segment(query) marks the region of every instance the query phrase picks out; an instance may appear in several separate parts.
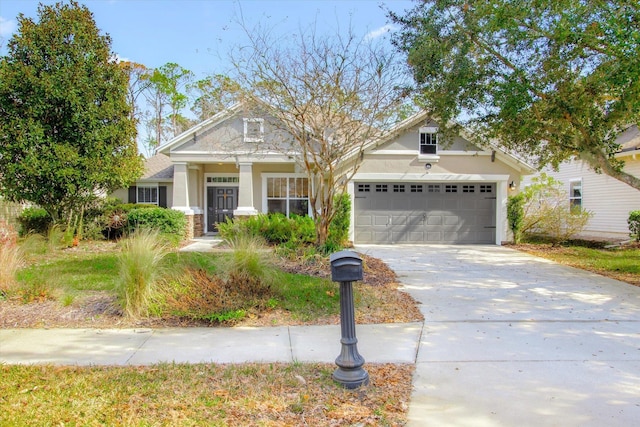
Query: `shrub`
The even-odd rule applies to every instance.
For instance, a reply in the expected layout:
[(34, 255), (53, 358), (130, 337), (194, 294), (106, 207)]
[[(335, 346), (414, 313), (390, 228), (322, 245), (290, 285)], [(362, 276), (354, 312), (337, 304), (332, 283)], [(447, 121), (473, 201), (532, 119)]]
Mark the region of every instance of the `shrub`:
[(0, 295), (6, 295), (15, 291), (17, 286), (16, 274), (22, 263), (22, 257), (17, 242), (17, 234), (14, 228), (4, 219), (0, 219)]
[(271, 214), (261, 214), (244, 218), (237, 218), (233, 220), (227, 218), (226, 222), (218, 224), (219, 235), (222, 239), (231, 244), (236, 239), (240, 236), (253, 237), (262, 237), (266, 243), (273, 245), (283, 245), (288, 248), (292, 249), (315, 242), (315, 227), (312, 217), (292, 215), (289, 219), (283, 213), (273, 213)]
[(147, 208), (136, 207), (128, 212), (127, 217), (128, 230), (133, 231), (143, 228), (148, 228), (156, 230), (161, 233), (177, 236), (181, 239), (184, 237), (187, 223), (184, 213), (176, 210), (157, 207)]
[(17, 218), (20, 225), (20, 228), (19, 232), (20, 236), (24, 236), (30, 233), (36, 233), (45, 235), (52, 224), (53, 220), (52, 219), (45, 209), (36, 207), (31, 207), (23, 210)]
[(553, 244), (561, 243), (570, 239), (581, 232), (586, 226), (592, 214), (584, 209), (570, 207), (567, 193), (560, 182), (544, 174), (532, 180), (532, 185), (528, 186), (522, 193), (525, 200), (523, 207), (524, 213), (522, 227), (522, 234), (546, 236)]
[(122, 308), (126, 314), (134, 318), (147, 315), (152, 298), (156, 292), (157, 281), (161, 275), (161, 262), (168, 252), (167, 247), (156, 230), (142, 229), (136, 231), (128, 238), (123, 241), (122, 251), (118, 257), (119, 269), (119, 279), (116, 288)]
[(628, 223), (630, 232), (630, 236), (636, 240), (636, 241), (640, 241), (640, 210), (636, 210), (629, 213)]
[(509, 228), (513, 235), (513, 239), (516, 244), (520, 242), (522, 233), (522, 229), (524, 218), (524, 207), (525, 199), (523, 194), (518, 194), (513, 196), (509, 196), (507, 202), (507, 213)]
[(329, 226), (327, 241), (326, 247), (332, 246), (336, 249), (340, 249), (346, 246), (348, 242), (348, 237), (350, 222), (351, 201), (349, 196), (346, 192), (341, 194), (336, 195), (333, 202), (334, 206), (335, 215)]

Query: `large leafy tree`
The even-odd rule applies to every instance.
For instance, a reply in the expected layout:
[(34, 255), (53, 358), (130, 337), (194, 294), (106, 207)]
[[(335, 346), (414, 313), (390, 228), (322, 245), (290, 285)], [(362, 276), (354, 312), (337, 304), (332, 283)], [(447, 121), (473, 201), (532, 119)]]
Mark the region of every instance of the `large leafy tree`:
[(59, 219), (92, 200), (97, 193), (125, 186), (139, 176), (142, 170), (142, 163), (135, 144), (135, 125), (130, 116), (130, 107), (127, 101), (127, 76), (112, 59), (109, 36), (100, 34), (90, 11), (74, 2), (49, 6), (39, 5), (37, 22), (22, 15), (18, 16), (19, 28), (8, 44), (8, 54), (0, 59), (0, 192), (8, 199), (18, 202), (30, 201), (44, 207), (55, 219)]
[[(312, 183), (308, 197), (315, 212), (317, 244), (321, 246), (327, 241), (329, 225), (335, 216), (334, 196), (346, 190), (346, 183), (358, 170), (364, 145), (368, 141), (382, 135), (397, 116), (400, 105), (398, 87), (398, 82), (403, 70), (395, 61), (395, 55), (382, 44), (356, 36), (352, 31), (342, 34), (318, 34), (313, 27), (298, 34), (276, 35), (270, 28), (260, 27), (246, 29), (249, 44), (232, 51), (233, 79), (245, 93), (243, 100), (251, 108), (268, 112), (269, 126), (292, 137), (293, 141), (284, 141), (272, 148), (295, 159)], [(345, 160), (352, 160), (347, 167)]]
[(419, 100), (438, 119), (444, 133), (453, 133), (460, 124), (472, 128), (479, 142), (493, 140), (506, 148), (523, 154), (542, 165), (554, 165), (571, 158), (586, 161), (594, 170), (604, 172), (640, 190), (640, 179), (622, 171), (623, 164), (614, 157), (619, 148), (615, 141), (619, 132), (638, 121), (640, 109), (640, 4), (635, 0), (545, 0), (523, 1), (485, 0), (423, 0), (402, 16), (390, 13), (391, 18), (402, 27), (393, 40), (408, 56), (408, 62), (413, 71)]

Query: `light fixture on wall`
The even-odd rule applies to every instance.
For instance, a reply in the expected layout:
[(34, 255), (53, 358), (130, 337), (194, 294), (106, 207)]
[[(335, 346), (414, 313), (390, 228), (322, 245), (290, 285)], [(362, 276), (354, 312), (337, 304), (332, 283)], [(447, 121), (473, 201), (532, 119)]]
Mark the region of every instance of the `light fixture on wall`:
[(427, 171), (431, 169), (432, 168), (432, 164), (430, 163), (426, 163), (425, 166), (425, 168)]
[(514, 181), (511, 181), (509, 185), (509, 189), (511, 190), (515, 190), (516, 186)]

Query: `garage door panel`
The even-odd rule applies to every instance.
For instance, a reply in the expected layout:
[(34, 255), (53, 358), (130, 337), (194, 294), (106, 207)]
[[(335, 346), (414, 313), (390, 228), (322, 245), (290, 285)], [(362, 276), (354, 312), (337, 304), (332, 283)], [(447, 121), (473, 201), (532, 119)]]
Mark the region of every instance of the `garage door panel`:
[(456, 216), (450, 215), (446, 215), (442, 218), (444, 219), (443, 223), (445, 226), (450, 225), (454, 225), (458, 224), (459, 220), (460, 219)]
[(443, 223), (443, 216), (441, 215), (436, 215), (429, 215), (427, 218), (427, 224), (430, 225), (442, 225)]
[[(416, 183), (367, 183), (362, 185), (356, 185), (356, 190), (367, 185), (372, 191), (359, 193), (357, 190), (354, 206), (355, 243), (375, 243), (379, 244), (402, 243), (495, 243), (495, 209), (494, 184)], [(418, 188), (424, 190), (419, 193)]]
[(366, 215), (362, 214), (364, 215), (357, 215), (355, 218), (355, 225), (358, 226), (371, 226), (372, 224), (372, 218), (370, 215)]
[(375, 215), (373, 218), (373, 225), (376, 226), (387, 226), (389, 223), (389, 218), (387, 215), (383, 216), (379, 215)]
[(407, 217), (406, 215), (392, 215), (391, 218), (391, 224), (401, 226), (406, 225), (408, 224)]

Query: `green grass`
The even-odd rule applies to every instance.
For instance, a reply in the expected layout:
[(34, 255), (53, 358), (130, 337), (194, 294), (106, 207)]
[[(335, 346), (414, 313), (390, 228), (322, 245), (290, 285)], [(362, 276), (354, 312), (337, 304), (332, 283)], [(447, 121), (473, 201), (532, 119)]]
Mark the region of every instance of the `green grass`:
[(67, 292), (91, 290), (101, 290), (112, 291), (115, 287), (118, 273), (117, 254), (113, 253), (106, 254), (85, 254), (71, 258), (56, 259), (45, 264), (33, 264), (19, 271), (17, 275), (18, 281), (22, 284), (28, 286), (38, 282), (47, 282)]
[(295, 274), (289, 274), (287, 273), (282, 275), (282, 280), (273, 285), (274, 297), (271, 305), (281, 308), (290, 312), (294, 318), (304, 321), (312, 320), (320, 317), (338, 314), (340, 309), (339, 300), (339, 285), (328, 280)]
[(598, 248), (592, 248), (581, 246), (561, 246), (553, 247), (543, 244), (530, 244), (521, 247), (522, 249), (538, 256), (552, 260), (559, 263), (587, 270), (632, 284), (640, 286), (640, 248), (614, 248), (610, 249)]
[(549, 258), (578, 266), (607, 271), (634, 274), (640, 274), (640, 249), (594, 249), (582, 247), (566, 247), (561, 250), (549, 252)]

